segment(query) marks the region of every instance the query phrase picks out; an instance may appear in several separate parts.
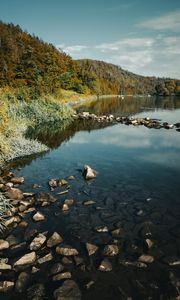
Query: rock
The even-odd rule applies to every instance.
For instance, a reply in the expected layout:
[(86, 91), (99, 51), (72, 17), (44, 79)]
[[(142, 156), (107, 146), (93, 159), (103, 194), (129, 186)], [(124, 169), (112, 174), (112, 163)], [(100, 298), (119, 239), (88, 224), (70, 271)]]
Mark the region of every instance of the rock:
[(139, 262), (134, 261), (136, 262), (127, 261), (121, 260), (118, 262), (124, 266), (129, 267), (127, 266), (132, 266), (140, 268), (147, 268), (147, 265), (145, 263)]
[(103, 253), (105, 256), (116, 256), (119, 252), (118, 246), (116, 245), (112, 245), (114, 244), (105, 246)]
[(35, 200), (35, 204), (38, 205), (42, 205), (43, 202), (47, 202), (49, 204), (54, 203), (56, 200), (54, 197), (46, 193), (42, 192), (38, 193), (37, 193), (34, 198)]
[(0, 262), (0, 271), (4, 270), (2, 271), (7, 270), (11, 270), (12, 269), (11, 265), (7, 264), (3, 262)]
[(35, 252), (31, 252), (31, 253), (26, 254), (20, 258), (20, 259), (15, 262), (14, 267), (19, 266), (30, 265), (34, 263), (36, 259), (36, 254)]
[(53, 294), (55, 299), (56, 300), (80, 300), (81, 298), (81, 293), (78, 286), (77, 285), (73, 280), (66, 280), (62, 285), (62, 286), (55, 290)]
[(84, 164), (83, 175), (86, 180), (87, 180), (95, 178), (97, 176), (97, 172), (90, 167), (91, 166), (85, 165)]
[(14, 186), (12, 182), (8, 182), (4, 185), (7, 187), (12, 188)]
[(104, 272), (111, 271), (112, 270), (112, 266), (109, 260), (105, 259), (101, 262), (101, 263), (98, 269), (99, 270)]
[(52, 254), (50, 253), (52, 252), (49, 253), (42, 257), (37, 260), (37, 261), (39, 264), (43, 264), (44, 263), (52, 260), (53, 258)]
[(100, 233), (108, 232), (109, 231), (107, 227), (108, 226), (97, 226), (99, 227), (95, 227), (95, 230)]
[(36, 250), (35, 251), (41, 248), (41, 247), (44, 243), (46, 240), (46, 236), (44, 236), (44, 235), (40, 233), (39, 235), (34, 238), (29, 247), (31, 251), (32, 250)]
[(57, 181), (57, 179), (51, 179), (48, 183), (50, 187), (55, 188), (58, 186)]
[(11, 180), (12, 183), (15, 184), (20, 184), (24, 183), (24, 177), (13, 177)]
[(69, 207), (65, 202), (62, 207), (62, 211), (68, 211), (69, 209)]
[(26, 221), (22, 221), (19, 223), (19, 227), (22, 228), (27, 228), (28, 227), (28, 223)]
[(29, 274), (25, 272), (21, 272), (18, 277), (17, 282), (16, 280), (16, 284), (15, 287), (17, 291), (21, 293), (22, 292), (25, 290), (28, 284), (30, 278)]
[(61, 261), (63, 265), (66, 265), (64, 266), (68, 265), (68, 266), (73, 264), (73, 263), (72, 259), (65, 256), (64, 256)]
[(76, 256), (75, 255), (74, 259), (76, 266), (77, 266), (81, 265), (84, 261), (84, 259), (82, 257)]
[(144, 211), (141, 209), (139, 210), (138, 210), (136, 214), (137, 216), (141, 216), (144, 215)]
[(5, 223), (4, 223), (6, 227), (7, 227), (13, 224), (14, 222), (15, 224), (15, 217), (13, 217), (5, 221)]
[(56, 232), (54, 232), (52, 236), (48, 239), (47, 243), (47, 247), (51, 248), (52, 247), (56, 246), (57, 245), (63, 241), (62, 237)]
[(154, 259), (152, 256), (148, 255), (146, 255), (142, 254), (138, 259), (139, 262), (146, 263), (151, 263), (155, 260)]
[(71, 273), (69, 272), (65, 272), (63, 273), (58, 274), (54, 276), (53, 277), (53, 281), (57, 281), (66, 279), (70, 279), (71, 277)]
[(116, 238), (120, 238), (124, 237), (124, 229), (122, 228), (118, 228), (112, 231), (111, 232), (112, 236)]
[(68, 182), (64, 179), (60, 179), (58, 182), (58, 186), (63, 186), (68, 184)]
[(71, 175), (71, 176), (68, 177), (68, 180), (75, 180), (75, 177)]
[(166, 257), (163, 259), (165, 263), (166, 263), (170, 266), (179, 266), (180, 264), (180, 259), (177, 257)]
[(33, 215), (33, 219), (35, 222), (42, 221), (45, 219), (44, 215), (42, 213), (38, 212)]
[(64, 267), (61, 263), (57, 263), (53, 265), (50, 270), (50, 274), (56, 274), (63, 271)]
[(94, 254), (98, 249), (99, 248), (95, 245), (90, 243), (86, 243), (86, 248), (88, 252), (89, 257), (90, 256)]
[(78, 251), (76, 249), (69, 246), (57, 246), (56, 249), (56, 253), (62, 255), (67, 256), (71, 256), (78, 255)]
[(9, 248), (9, 242), (5, 240), (1, 239), (0, 240), (0, 250), (4, 250)]
[(89, 201), (85, 201), (82, 203), (86, 206), (95, 204), (96, 202), (92, 200), (87, 200)]
[(35, 237), (35, 236), (37, 233), (38, 232), (37, 229), (27, 229), (25, 232), (24, 237), (25, 241), (28, 241)]
[(29, 288), (28, 287), (27, 294), (27, 299), (32, 300), (40, 300), (45, 299), (45, 288), (43, 284), (36, 284), (34, 285)]
[(145, 240), (145, 241), (149, 249), (152, 248), (153, 244), (154, 244), (152, 240), (148, 239)]
[(31, 273), (33, 274), (38, 272), (40, 269), (36, 268), (38, 267), (33, 266), (32, 269)]
[(5, 196), (10, 199), (15, 200), (19, 200), (19, 201), (23, 199), (23, 194), (19, 189), (15, 188), (10, 188), (10, 190), (9, 188), (7, 192), (6, 190)]
[(65, 199), (64, 204), (69, 205), (67, 206), (71, 206), (74, 202), (74, 200), (72, 199)]
[(14, 282), (10, 281), (0, 281), (0, 292), (7, 292), (11, 290), (14, 286)]
[(93, 281), (88, 282), (86, 285), (85, 285), (88, 290), (95, 282)]
[(36, 184), (33, 184), (32, 188), (35, 189), (37, 189), (41, 187), (41, 185), (34, 183)]

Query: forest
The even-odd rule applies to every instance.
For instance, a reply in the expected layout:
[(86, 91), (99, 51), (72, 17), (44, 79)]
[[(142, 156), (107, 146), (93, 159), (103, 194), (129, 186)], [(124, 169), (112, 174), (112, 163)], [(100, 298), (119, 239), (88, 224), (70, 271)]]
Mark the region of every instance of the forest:
[(124, 94), (129, 95), (141, 94), (162, 95), (164, 96), (180, 94), (180, 80), (165, 78), (147, 77), (134, 74), (119, 67), (105, 62), (87, 59), (81, 60), (74, 60), (67, 54), (59, 50), (51, 44), (47, 43), (35, 36), (23, 31), (18, 25), (8, 24), (0, 22), (0, 87), (8, 87), (12, 88), (16, 91), (17, 99), (21, 100), (36, 99), (40, 96), (49, 94), (56, 96), (61, 89), (74, 91), (83, 94), (96, 94), (100, 95), (109, 94)]

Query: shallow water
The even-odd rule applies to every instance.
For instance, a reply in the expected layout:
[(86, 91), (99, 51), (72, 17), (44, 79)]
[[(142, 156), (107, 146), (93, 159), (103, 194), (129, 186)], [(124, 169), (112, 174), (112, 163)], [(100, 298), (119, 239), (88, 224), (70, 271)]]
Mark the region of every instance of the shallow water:
[[(54, 205), (44, 209), (46, 216), (46, 221), (41, 224), (31, 224), (32, 228), (36, 226), (42, 231), (47, 230), (51, 233), (55, 230), (62, 234), (65, 240), (78, 248), (86, 266), (84, 271), (78, 266), (69, 267), (72, 272), (74, 280), (79, 284), (84, 299), (126, 299), (130, 296), (134, 299), (174, 299), (179, 294), (171, 277), (179, 278), (179, 265), (171, 266), (167, 263), (169, 258), (175, 261), (180, 260), (180, 204), (179, 200), (180, 194), (179, 180), (180, 176), (180, 133), (175, 130), (158, 129), (149, 129), (143, 126), (137, 127), (118, 124), (98, 124), (94, 122), (77, 121), (62, 132), (49, 128), (39, 129), (28, 134), (37, 137), (48, 145), (52, 147), (51, 151), (34, 159), (25, 159), (12, 164), (13, 170), (17, 175), (25, 176), (25, 182), (21, 187), (23, 191), (36, 191), (31, 188), (34, 183), (42, 185), (37, 191), (49, 191), (48, 180), (52, 178), (66, 178), (73, 174), (76, 179), (70, 182), (70, 189), (67, 195), (61, 196), (57, 195), (61, 188), (56, 189), (50, 193), (58, 198), (58, 202)], [(78, 110), (87, 110), (99, 114), (133, 115), (160, 119), (167, 122), (175, 123), (180, 121), (180, 99), (166, 98), (128, 98), (124, 100), (114, 98), (101, 100), (84, 105)], [(109, 258), (114, 269), (110, 272), (101, 272), (96, 270), (102, 258), (103, 246), (116, 243), (120, 250), (118, 257)], [(147, 268), (139, 268), (132, 266), (123, 266), (121, 261), (135, 261), (143, 253), (152, 255), (155, 260), (152, 264), (147, 264)], [(89, 183), (85, 182), (81, 173), (84, 164), (88, 164), (98, 171), (98, 177)], [(90, 242), (99, 246), (98, 255), (90, 259), (86, 257), (85, 242)], [(74, 198), (74, 204), (68, 213), (61, 213), (58, 205), (66, 198)], [(124, 229), (124, 237), (114, 239), (110, 231), (119, 227)], [(94, 230), (96, 226), (108, 226), (109, 233), (98, 233)], [(154, 246), (149, 251), (144, 241), (147, 237), (153, 240)], [(97, 203), (90, 207), (85, 207), (82, 201), (92, 199)], [(55, 286), (48, 281), (48, 297), (51, 298)], [(95, 282), (91, 288), (87, 290), (84, 285), (91, 280)], [(47, 279), (42, 280), (41, 275), (37, 275), (36, 282), (46, 282)], [(48, 274), (48, 267), (42, 270)], [(141, 209), (142, 213), (138, 214)]]

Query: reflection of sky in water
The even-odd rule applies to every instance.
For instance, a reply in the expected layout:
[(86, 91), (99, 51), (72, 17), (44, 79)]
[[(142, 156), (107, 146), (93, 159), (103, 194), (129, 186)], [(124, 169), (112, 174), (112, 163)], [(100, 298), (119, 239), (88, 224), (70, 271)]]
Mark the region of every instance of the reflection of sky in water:
[[(77, 132), (67, 142), (63, 142), (60, 147), (47, 153), (46, 155), (39, 158), (21, 170), (15, 172), (24, 176), (26, 180), (23, 188), (27, 191), (31, 189), (33, 183), (42, 184), (47, 190), (47, 181), (51, 178), (59, 178), (74, 175), (78, 177), (81, 183), (81, 176), (77, 169), (81, 169), (84, 164), (89, 164), (99, 172), (97, 179), (93, 182), (92, 186), (101, 196), (102, 191), (106, 190), (106, 196), (115, 192), (118, 198), (126, 197), (130, 194), (135, 198), (154, 195), (158, 200), (174, 201), (179, 199), (179, 180), (180, 162), (179, 158), (180, 148), (180, 133), (174, 129), (170, 130), (160, 129), (149, 129), (143, 126), (136, 127), (119, 124), (96, 130), (85, 130)], [(162, 110), (140, 113), (139, 116), (148, 116), (162, 119), (163, 121), (176, 122), (180, 121), (180, 109), (175, 110)], [(127, 196), (121, 196), (122, 194)]]
[(161, 119), (164, 123), (164, 121), (172, 123), (180, 122), (180, 109), (172, 110), (154, 109), (156, 110), (149, 111), (145, 111), (141, 113), (135, 115), (135, 116), (142, 117), (147, 117)]

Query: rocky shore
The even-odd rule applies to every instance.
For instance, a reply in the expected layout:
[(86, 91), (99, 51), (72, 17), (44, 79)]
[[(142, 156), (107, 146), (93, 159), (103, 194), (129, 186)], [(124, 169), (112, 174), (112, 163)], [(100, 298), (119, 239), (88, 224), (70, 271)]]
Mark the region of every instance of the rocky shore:
[[(180, 263), (180, 246), (177, 242), (179, 235), (179, 211), (168, 211), (164, 208), (157, 209), (153, 198), (145, 198), (138, 202), (128, 201), (118, 201), (111, 195), (104, 197), (102, 193), (98, 198), (90, 198), (91, 183), (99, 174), (89, 166), (85, 165), (78, 179), (71, 175), (64, 178), (49, 179), (49, 193), (37, 191), (40, 187), (34, 183), (31, 192), (22, 192), (21, 186), (24, 182), (25, 178), (16, 176), (11, 172), (4, 174), (0, 177), (0, 185), (1, 195), (7, 199), (12, 206), (7, 212), (7, 217), (5, 221), (6, 229), (1, 235), (0, 242), (0, 299), (93, 299), (143, 299), (179, 299), (179, 294), (180, 281), (178, 276)], [(82, 190), (82, 183), (86, 180), (87, 188)]]

